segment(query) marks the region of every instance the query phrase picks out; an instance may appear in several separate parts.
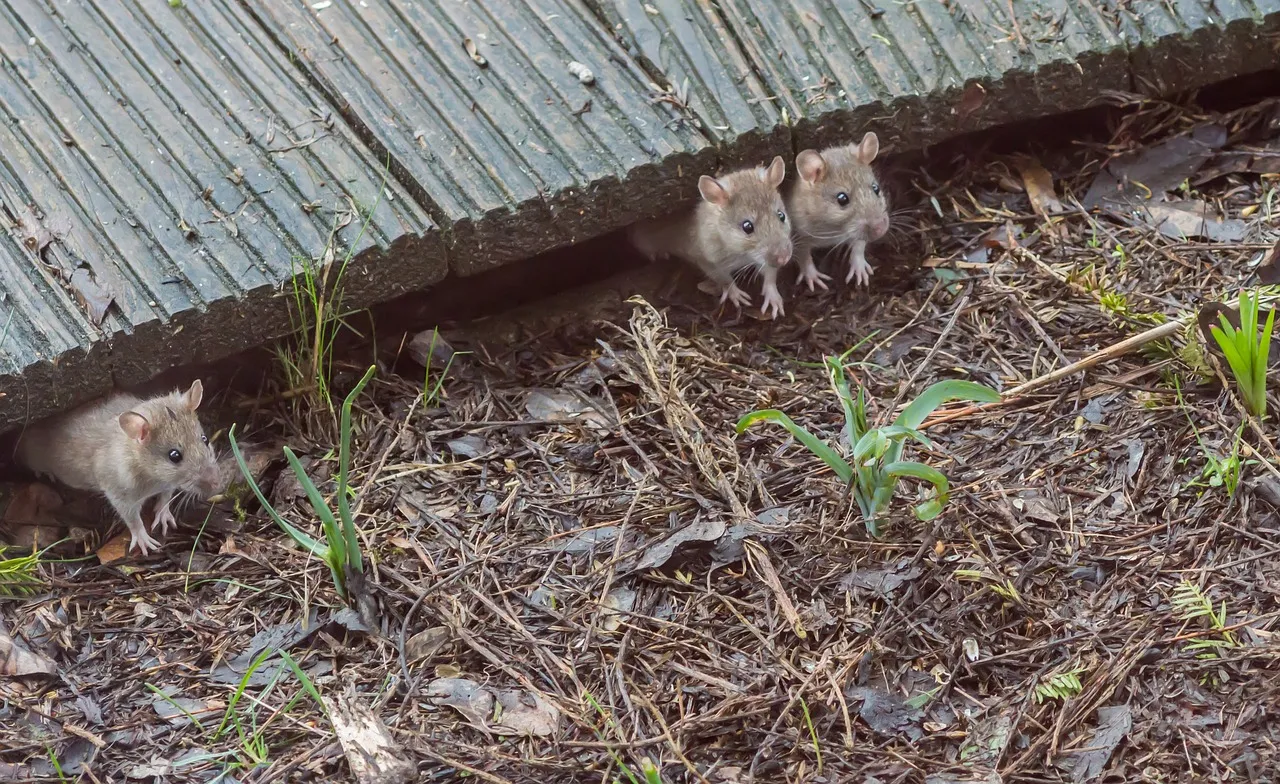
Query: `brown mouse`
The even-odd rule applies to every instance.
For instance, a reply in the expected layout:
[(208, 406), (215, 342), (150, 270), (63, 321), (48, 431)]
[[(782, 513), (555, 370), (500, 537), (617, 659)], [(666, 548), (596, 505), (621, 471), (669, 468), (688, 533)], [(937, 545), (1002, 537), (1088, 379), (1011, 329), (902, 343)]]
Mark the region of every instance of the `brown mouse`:
[(629, 232), (632, 244), (651, 260), (674, 255), (696, 265), (720, 290), (720, 303), (731, 300), (739, 307), (751, 305), (751, 297), (736, 285), (736, 277), (744, 271), (757, 273), (762, 277), (763, 312), (774, 317), (783, 314), (783, 300), (777, 288), (777, 270), (790, 260), (794, 248), (785, 205), (778, 189), (785, 176), (785, 161), (778, 155), (769, 166), (740, 170), (718, 177), (702, 176), (697, 183), (702, 199), (694, 208), (676, 216), (639, 222)]
[(87, 404), (51, 420), (26, 429), (17, 448), (17, 461), (38, 474), (49, 476), (73, 488), (102, 492), (129, 528), (132, 546), (145, 554), (161, 545), (148, 534), (141, 515), (146, 500), (157, 495), (155, 523), (163, 536), (176, 521), (169, 506), (176, 494), (187, 493), (209, 497), (218, 491), (219, 475), (215, 453), (204, 433), (196, 413), (203, 394), (202, 382), (197, 379), (186, 392), (175, 392), (145, 400), (122, 392)]
[(867, 132), (859, 143), (834, 147), (819, 151), (807, 149), (797, 154), (796, 165), (799, 176), (787, 191), (786, 198), (788, 213), (791, 217), (800, 280), (806, 283), (811, 291), (817, 286), (826, 288), (824, 281), (831, 278), (817, 270), (812, 257), (814, 248), (846, 247), (850, 265), (845, 281), (856, 280), (866, 286), (872, 271), (865, 254), (867, 243), (883, 237), (890, 223), (886, 194), (871, 165), (880, 150), (876, 133)]

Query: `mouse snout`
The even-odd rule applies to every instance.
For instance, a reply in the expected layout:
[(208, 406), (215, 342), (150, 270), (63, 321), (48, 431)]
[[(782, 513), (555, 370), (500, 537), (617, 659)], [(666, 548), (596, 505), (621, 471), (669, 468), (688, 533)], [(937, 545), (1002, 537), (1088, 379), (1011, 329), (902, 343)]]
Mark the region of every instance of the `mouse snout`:
[(793, 247), (789, 239), (788, 240), (769, 249), (766, 253), (765, 260), (768, 265), (774, 267), (781, 267), (787, 264), (790, 260), (793, 254)]
[(196, 488), (201, 496), (201, 501), (219, 493), (223, 490), (221, 473), (216, 463), (211, 461), (202, 470), (196, 481)]
[(866, 235), (869, 240), (876, 240), (881, 238), (888, 232), (889, 226), (889, 218), (887, 214), (883, 214), (868, 221), (866, 225)]

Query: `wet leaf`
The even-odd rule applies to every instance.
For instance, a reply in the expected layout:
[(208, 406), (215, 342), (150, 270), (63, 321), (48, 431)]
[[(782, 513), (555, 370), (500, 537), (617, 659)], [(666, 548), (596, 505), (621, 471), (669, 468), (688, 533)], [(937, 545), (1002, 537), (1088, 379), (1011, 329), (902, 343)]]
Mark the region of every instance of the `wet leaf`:
[(862, 700), (859, 716), (873, 732), (883, 736), (892, 737), (903, 735), (913, 741), (918, 741), (924, 734), (920, 726), (924, 713), (919, 709), (911, 707), (896, 696), (869, 687), (855, 687), (846, 694), (851, 700)]
[(1102, 772), (1117, 746), (1128, 734), (1132, 726), (1132, 711), (1127, 704), (1099, 708), (1097, 712), (1098, 724), (1091, 738), (1082, 742), (1083, 750), (1065, 755), (1076, 757), (1071, 772), (1074, 783), (1084, 784), (1097, 778)]
[(842, 580), (841, 584), (845, 589), (858, 588), (869, 591), (880, 596), (887, 596), (895, 591), (898, 587), (919, 577), (924, 572), (923, 567), (914, 566), (904, 569), (895, 567), (871, 569), (858, 569)]
[(611, 547), (613, 541), (617, 536), (620, 530), (615, 526), (602, 526), (602, 527), (586, 529), (566, 539), (559, 547), (560, 551), (576, 555), (580, 555), (594, 552), (601, 547), (607, 545)]
[(69, 283), (78, 300), (89, 316), (91, 321), (96, 325), (100, 325), (115, 298), (115, 294), (111, 292), (100, 284), (91, 269), (85, 266), (80, 266), (70, 276)]
[(1153, 146), (1113, 158), (1099, 173), (1085, 195), (1082, 205), (1087, 209), (1105, 206), (1116, 207), (1158, 199), (1166, 192), (1176, 188), (1191, 177), (1227, 140), (1227, 129), (1215, 124), (1199, 125), (1190, 132)]
[(646, 549), (639, 561), (632, 569), (638, 571), (662, 568), (678, 553), (686, 556), (685, 550), (716, 541), (725, 533), (726, 528), (723, 520), (699, 518), (689, 525), (677, 531), (666, 539)]
[(53, 661), (46, 657), (32, 652), (9, 636), (6, 629), (0, 624), (0, 677), (22, 677), (38, 675), (55, 675), (56, 667)]
[(1043, 216), (1063, 212), (1063, 206), (1056, 194), (1052, 175), (1044, 168), (1038, 160), (1029, 156), (1020, 156), (1016, 161), (1026, 192), (1034, 210)]

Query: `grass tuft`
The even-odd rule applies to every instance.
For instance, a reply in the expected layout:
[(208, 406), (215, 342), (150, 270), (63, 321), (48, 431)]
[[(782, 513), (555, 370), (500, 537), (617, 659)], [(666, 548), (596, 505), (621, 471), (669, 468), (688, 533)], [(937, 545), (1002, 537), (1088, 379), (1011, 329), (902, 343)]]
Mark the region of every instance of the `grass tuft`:
[(1210, 326), (1210, 332), (1225, 356), (1236, 383), (1238, 391), (1248, 412), (1259, 419), (1265, 419), (1267, 409), (1266, 384), (1270, 345), (1275, 319), (1275, 309), (1271, 309), (1265, 322), (1260, 331), (1258, 326), (1262, 296), (1242, 290), (1239, 294), (1238, 309), (1241, 327), (1237, 330), (1223, 314), (1219, 312), (1219, 324)]
[(238, 446), (233, 426), (228, 435), (234, 457), (244, 479), (267, 513), (297, 544), (325, 562), (329, 566), (339, 595), (349, 603), (352, 599), (347, 590), (350, 575), (363, 572), (363, 561), (359, 537), (352, 514), (349, 484), (351, 425), (351, 407), (375, 373), (377, 366), (371, 366), (360, 381), (350, 392), (342, 405), (340, 425), (339, 468), (337, 483), (337, 515), (329, 506), (291, 449), (285, 445), (284, 453), (324, 530), (324, 542), (319, 541), (287, 522), (265, 497), (251, 473)]

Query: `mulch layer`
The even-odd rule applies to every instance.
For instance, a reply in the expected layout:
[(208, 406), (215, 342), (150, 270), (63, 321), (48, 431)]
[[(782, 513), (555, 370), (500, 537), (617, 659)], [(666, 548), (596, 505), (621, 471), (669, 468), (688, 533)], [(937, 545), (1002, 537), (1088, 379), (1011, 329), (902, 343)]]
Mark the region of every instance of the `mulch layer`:
[[(1227, 113), (1119, 97), (1108, 138), (1015, 153), (975, 150), (904, 162), (887, 174), (897, 211), (893, 236), (871, 247), (872, 289), (791, 293), (781, 321), (714, 308), (687, 278), (636, 297), (625, 278), (523, 313), (441, 331), (457, 354), (435, 400), (419, 364), (387, 356), (354, 411), (353, 499), (367, 562), (356, 611), (344, 608), (326, 565), (297, 547), (243, 494), (171, 538), (160, 557), (102, 564), (91, 540), (46, 552), (38, 590), (1, 604), (0, 775), (29, 781), (343, 781), (628, 782), (678, 782), (1083, 782), (1276, 781), (1278, 764), (1279, 477), (1271, 421), (1250, 423), (1195, 317), (1205, 302), (1233, 302), (1240, 286), (1280, 281), (1273, 245), (1280, 234), (1280, 103), (1265, 102)], [(761, 424), (736, 437), (733, 425), (748, 411), (777, 407), (824, 438), (837, 439), (844, 421), (821, 358), (841, 353), (881, 425), (932, 382), (959, 377), (1007, 391), (1171, 321), (1170, 336), (982, 408), (953, 402), (925, 425), (932, 445), (909, 444), (907, 453), (950, 477), (951, 500), (939, 518), (921, 523), (910, 512), (924, 489), (904, 479), (882, 536), (874, 540), (833, 472), (779, 428)], [(321, 528), (279, 451), (289, 443), (326, 498), (335, 492), (337, 421), (329, 407), (270, 382), (255, 399), (219, 398), (223, 422), (239, 420), (270, 498), (287, 520), (318, 537)], [(369, 362), (356, 354), (338, 360), (333, 385), (339, 401)]]

